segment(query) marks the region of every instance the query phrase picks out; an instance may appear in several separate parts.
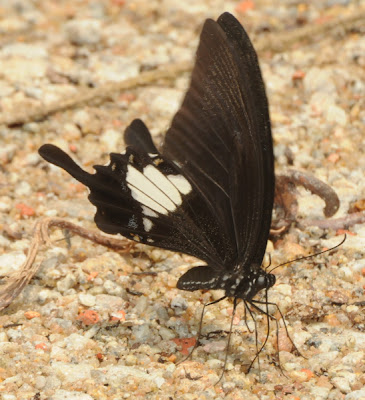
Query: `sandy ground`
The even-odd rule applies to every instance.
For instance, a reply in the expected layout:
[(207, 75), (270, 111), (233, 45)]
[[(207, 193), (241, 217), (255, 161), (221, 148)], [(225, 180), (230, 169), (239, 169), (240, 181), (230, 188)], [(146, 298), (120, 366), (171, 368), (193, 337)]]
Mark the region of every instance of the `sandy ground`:
[[(356, 18), (365, 15), (365, 4), (361, 1), (276, 2), (267, 0), (226, 2), (215, 0), (174, 2), (170, 0), (50, 1), (0, 1), (0, 229), (0, 283), (5, 284), (7, 274), (20, 269), (29, 250), (34, 223), (42, 217), (60, 217), (94, 230), (94, 207), (87, 201), (87, 191), (67, 174), (41, 160), (36, 150), (44, 143), (55, 143), (71, 154), (90, 172), (93, 164), (106, 164), (109, 152), (123, 150), (123, 131), (133, 118), (142, 118), (160, 143), (189, 83), (189, 72), (184, 72), (192, 61), (203, 21), (209, 17), (216, 18), (224, 11), (230, 11), (242, 22), (258, 49), (269, 98), (278, 174), (290, 167), (310, 173), (333, 187), (342, 202), (335, 218), (348, 218), (351, 212), (365, 210), (365, 166), (364, 95), (365, 39)], [(192, 359), (176, 366), (195, 339), (203, 303), (219, 298), (220, 293), (182, 292), (175, 288), (177, 279), (196, 261), (191, 257), (137, 244), (128, 253), (116, 252), (59, 229), (52, 229), (52, 245), (41, 247), (35, 264), (41, 267), (24, 291), (0, 315), (0, 397), (5, 400), (22, 399), (82, 400), (99, 399), (217, 399), (364, 400), (365, 319), (364, 314), (365, 260), (365, 226), (361, 224), (325, 229), (313, 225), (303, 229), (295, 222), (288, 232), (268, 242), (273, 265), (339, 244), (345, 229), (349, 237), (339, 250), (276, 269), (277, 283), (269, 292), (270, 301), (277, 303), (286, 318), (289, 333), (304, 358), (295, 353), (279, 320), (280, 371), (278, 364), (274, 326), (258, 364), (246, 375), (247, 367), (255, 354), (255, 337), (246, 326), (241, 305), (233, 322), (232, 342), (224, 380), (214, 386), (221, 374), (233, 303), (229, 299), (209, 308), (204, 318), (203, 337)], [(300, 189), (298, 219), (324, 220), (322, 200)], [(267, 320), (257, 315), (259, 342), (266, 338)], [(158, 69), (165, 72), (173, 64), (172, 72), (160, 80), (145, 78)], [(85, 93), (96, 102), (82, 102)], [(113, 90), (124, 83), (124, 90)]]

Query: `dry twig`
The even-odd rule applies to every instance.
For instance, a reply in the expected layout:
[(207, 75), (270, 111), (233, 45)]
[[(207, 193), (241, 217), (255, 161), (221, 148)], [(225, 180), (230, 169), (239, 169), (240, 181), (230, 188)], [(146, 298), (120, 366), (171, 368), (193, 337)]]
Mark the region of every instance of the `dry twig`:
[[(9, 126), (23, 124), (32, 121), (41, 120), (54, 113), (82, 106), (90, 102), (98, 104), (112, 97), (119, 92), (146, 85), (159, 80), (164, 79), (174, 80), (182, 74), (191, 70), (193, 65), (191, 62), (180, 63), (164, 66), (156, 70), (143, 72), (137, 77), (120, 82), (108, 83), (97, 88), (80, 88), (78, 93), (74, 96), (61, 99), (56, 102), (49, 104), (44, 104), (28, 109), (17, 109), (15, 114), (9, 115), (0, 115), (0, 125), (4, 124)], [(258, 53), (270, 50), (271, 52), (276, 53), (282, 52), (286, 50), (294, 44), (304, 40), (311, 42), (318, 40), (318, 36), (327, 35), (332, 31), (347, 31), (360, 24), (365, 18), (365, 11), (360, 8), (356, 14), (341, 18), (328, 21), (320, 25), (310, 25), (288, 32), (268, 34), (256, 42), (255, 47)]]
[(300, 229), (304, 229), (310, 226), (316, 226), (322, 229), (331, 229), (335, 230), (344, 229), (344, 230), (348, 229), (352, 226), (358, 224), (365, 223), (365, 212), (358, 212), (356, 213), (348, 214), (347, 216), (340, 218), (324, 220), (314, 220), (306, 219), (299, 222), (298, 221), (298, 225)]
[(88, 230), (61, 218), (44, 218), (37, 221), (34, 230), (33, 238), (30, 245), (26, 261), (18, 271), (7, 277), (6, 282), (1, 288), (0, 297), (0, 311), (8, 306), (14, 298), (18, 296), (23, 289), (29, 282), (38, 270), (39, 264), (34, 262), (38, 252), (40, 245), (45, 244), (49, 246), (51, 243), (48, 232), (50, 228), (55, 226), (60, 228), (69, 230), (78, 235), (94, 242), (113, 249), (125, 252), (129, 251), (134, 243), (126, 239), (119, 239), (111, 238), (97, 232)]
[(296, 187), (301, 186), (323, 199), (325, 203), (325, 206), (323, 211), (325, 216), (328, 218), (334, 215), (338, 210), (340, 203), (339, 199), (335, 191), (328, 185), (311, 175), (298, 170), (287, 170), (286, 172), (276, 176), (275, 199), (275, 208), (277, 215), (277, 220), (273, 222), (273, 227), (271, 230), (271, 235), (277, 235), (282, 233), (288, 229), (293, 222), (297, 221), (298, 204)]

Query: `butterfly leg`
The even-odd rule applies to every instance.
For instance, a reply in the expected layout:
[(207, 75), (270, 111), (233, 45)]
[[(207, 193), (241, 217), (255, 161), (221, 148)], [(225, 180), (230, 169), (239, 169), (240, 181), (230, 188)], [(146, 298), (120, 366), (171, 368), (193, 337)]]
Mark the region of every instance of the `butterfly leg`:
[[(255, 335), (255, 339), (256, 353), (258, 362), (259, 372), (260, 374), (260, 360), (259, 355), (261, 350), (261, 348), (259, 352), (258, 345), (258, 337), (257, 322), (252, 311), (248, 306), (248, 305), (247, 301), (244, 301), (245, 309), (245, 314), (246, 312), (246, 307), (251, 317), (254, 322), (255, 328), (254, 327)], [(245, 322), (247, 327), (250, 333), (252, 332), (249, 328), (246, 320)], [(249, 370), (252, 366), (252, 362), (249, 367)], [(246, 319), (246, 314), (245, 317)]]
[(202, 326), (204, 313), (207, 306), (215, 304), (225, 299), (227, 297), (225, 296), (222, 297), (212, 302), (207, 303), (203, 305), (203, 307), (200, 319), (197, 337), (196, 341), (193, 348), (189, 354), (187, 354), (189, 355), (175, 364), (178, 365), (184, 362), (190, 358), (195, 350), (198, 346), (199, 345), (199, 341), (201, 337)]
[(246, 302), (244, 300), (244, 319), (246, 327), (249, 332), (249, 333), (253, 333), (253, 331), (249, 326), (247, 322), (247, 309), (249, 313), (256, 326), (256, 320), (254, 318), (253, 314), (249, 308), (248, 307)]
[(237, 305), (238, 298), (236, 297), (235, 296), (233, 303), (233, 309), (230, 327), (227, 345), (225, 357), (222, 374), (221, 375), (219, 379), (216, 383), (215, 385), (217, 385), (222, 379), (224, 375), (227, 362), (231, 338), (233, 323), (234, 318)]
[[(286, 322), (285, 321), (284, 317), (280, 309), (276, 303), (268, 302), (263, 302), (256, 300), (251, 301), (258, 304), (265, 304), (272, 305), (276, 307), (280, 315), (283, 322), (286, 333), (289, 339), (298, 355), (304, 358), (306, 358), (299, 350), (292, 339), (291, 338), (288, 331)], [(273, 318), (275, 317), (270, 316)]]
[[(262, 314), (266, 315), (267, 317), (268, 326), (267, 331), (266, 337), (263, 344), (262, 345), (259, 350), (256, 354), (249, 367), (248, 372), (249, 372), (252, 367), (253, 364), (266, 345), (269, 336), (270, 330), (270, 319), (271, 319), (275, 320), (276, 324), (277, 338), (277, 344), (278, 342), (279, 327), (277, 319), (271, 315), (268, 311), (268, 305), (270, 304), (274, 304), (276, 303), (262, 302), (254, 300), (251, 300), (250, 304), (251, 306)], [(267, 305), (266, 306), (266, 311), (255, 305), (254, 303), (263, 304)], [(279, 359), (279, 365), (281, 369), (280, 363)]]

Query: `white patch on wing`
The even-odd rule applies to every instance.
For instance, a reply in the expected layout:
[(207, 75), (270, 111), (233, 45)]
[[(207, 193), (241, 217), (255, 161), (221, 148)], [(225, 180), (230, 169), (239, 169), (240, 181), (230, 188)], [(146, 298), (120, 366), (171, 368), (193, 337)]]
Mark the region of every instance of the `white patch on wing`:
[(158, 216), (158, 214), (153, 211), (149, 208), (145, 206), (142, 205), (142, 210), (143, 214), (150, 217), (154, 217), (157, 218)]
[(138, 189), (132, 186), (130, 188), (132, 196), (136, 201), (140, 203), (161, 214), (167, 215), (168, 211)]
[(143, 223), (145, 231), (148, 232), (152, 229), (153, 225), (152, 221), (151, 220), (147, 218), (143, 218)]
[(152, 165), (149, 165), (144, 168), (143, 173), (149, 179), (162, 191), (177, 205), (181, 205), (182, 199), (180, 194), (175, 185), (171, 183), (169, 179), (167, 179), (165, 175)]
[(192, 188), (189, 182), (188, 181), (184, 176), (180, 175), (168, 175), (167, 177), (170, 182), (183, 194), (186, 195), (191, 192)]
[(156, 153), (148, 153), (148, 156), (152, 158), (156, 157), (159, 155)]
[[(128, 164), (128, 170), (126, 180), (134, 198), (141, 203), (147, 206), (153, 210), (159, 212), (166, 215), (168, 211), (174, 211), (176, 208), (175, 204), (172, 202), (168, 196), (155, 185), (160, 183), (159, 182), (153, 183), (142, 173), (132, 166)], [(135, 198), (136, 195), (139, 199)]]

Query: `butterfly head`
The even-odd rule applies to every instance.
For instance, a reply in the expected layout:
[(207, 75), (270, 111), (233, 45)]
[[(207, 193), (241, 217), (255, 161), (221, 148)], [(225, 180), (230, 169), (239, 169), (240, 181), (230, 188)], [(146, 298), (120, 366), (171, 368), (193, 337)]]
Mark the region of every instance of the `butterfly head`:
[(248, 301), (252, 300), (255, 295), (263, 289), (267, 290), (275, 284), (276, 280), (275, 275), (266, 273), (261, 267), (255, 265), (252, 268), (250, 274), (243, 277), (238, 277), (234, 285), (227, 289), (226, 290), (226, 295), (230, 297), (236, 297)]

